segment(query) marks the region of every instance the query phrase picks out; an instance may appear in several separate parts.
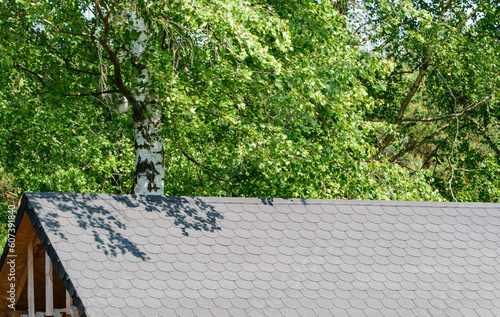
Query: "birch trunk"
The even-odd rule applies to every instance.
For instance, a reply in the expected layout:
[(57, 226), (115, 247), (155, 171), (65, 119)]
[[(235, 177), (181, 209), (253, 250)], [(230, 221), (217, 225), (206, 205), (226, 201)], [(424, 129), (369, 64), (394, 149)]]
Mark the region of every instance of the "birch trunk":
[(136, 161), (134, 183), (134, 192), (137, 194), (164, 195), (164, 177), (165, 177), (163, 140), (161, 134), (161, 111), (155, 107), (156, 103), (148, 88), (149, 78), (149, 70), (141, 64), (140, 59), (142, 54), (148, 49), (150, 37), (145, 23), (143, 19), (136, 16), (135, 12), (129, 12), (129, 18), (131, 31), (136, 31), (139, 35), (137, 39), (132, 41), (130, 51), (133, 64), (141, 75), (135, 78), (138, 84), (133, 96), (136, 101), (133, 106), (134, 129), (135, 143)]
[(163, 149), (163, 140), (160, 134), (160, 127), (161, 113), (153, 108), (149, 104), (147, 111), (150, 115), (144, 115), (138, 120), (134, 119), (135, 148), (136, 156), (136, 160), (134, 186), (136, 194), (143, 194), (164, 195), (164, 180), (165, 174)]

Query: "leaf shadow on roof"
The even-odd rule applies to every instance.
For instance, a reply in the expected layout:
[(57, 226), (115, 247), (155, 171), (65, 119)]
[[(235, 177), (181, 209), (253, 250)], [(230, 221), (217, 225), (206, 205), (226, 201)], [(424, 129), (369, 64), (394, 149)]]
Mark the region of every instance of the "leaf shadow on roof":
[(166, 216), (174, 218), (174, 225), (180, 228), (185, 236), (189, 235), (188, 230), (205, 231), (213, 232), (222, 229), (217, 223), (217, 219), (223, 219), (223, 216), (211, 205), (205, 202), (201, 199), (197, 197), (165, 197), (165, 199), (159, 199), (150, 201), (145, 207), (146, 212), (166, 212)]
[[(260, 198), (262, 204), (267, 205), (273, 206), (274, 199), (272, 198)], [(284, 200), (286, 200), (285, 198)]]
[[(190, 230), (214, 232), (221, 229), (217, 223), (217, 219), (223, 219), (222, 215), (211, 205), (198, 198), (184, 197), (168, 197), (162, 196), (148, 197), (117, 195), (107, 195), (107, 199), (102, 199), (102, 195), (92, 194), (77, 195), (73, 194), (60, 194), (52, 203), (60, 212), (71, 213), (65, 217), (76, 219), (76, 223), (88, 235), (93, 236), (93, 241), (87, 241), (94, 244), (96, 248), (103, 251), (106, 255), (115, 256), (128, 253), (144, 261), (150, 259), (146, 252), (142, 251), (134, 241), (135, 234), (132, 227), (126, 223), (138, 221), (126, 216), (123, 210), (136, 208), (138, 213), (142, 210), (148, 213), (159, 213), (173, 219), (173, 225), (181, 229), (183, 235), (188, 236)], [(44, 226), (64, 240), (71, 239), (67, 235), (72, 233), (61, 229), (61, 224), (57, 218), (63, 216), (55, 212), (48, 212), (44, 218)]]

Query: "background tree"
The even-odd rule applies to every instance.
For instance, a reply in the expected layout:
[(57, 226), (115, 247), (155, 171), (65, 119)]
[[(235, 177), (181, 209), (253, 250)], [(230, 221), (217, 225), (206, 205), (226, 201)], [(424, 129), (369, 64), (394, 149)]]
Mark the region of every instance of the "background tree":
[(381, 77), (376, 84), (366, 82), (369, 93), (377, 100), (376, 104), (366, 116), (367, 120), (383, 121), (387, 123), (383, 132), (373, 136), (379, 139), (377, 154), (411, 170), (431, 169), (434, 181), (433, 185), (449, 200), (499, 201), (498, 165), (499, 161), (498, 117), (499, 113), (498, 95), (500, 86), (499, 65), (500, 45), (498, 35), (499, 20), (498, 15), (499, 5), (498, 1), (416, 1), (406, 2), (377, 0), (361, 2), (360, 8), (366, 11), (369, 17), (358, 27), (358, 32), (370, 35), (369, 40), (374, 50), (392, 62), (393, 70), (387, 77)]

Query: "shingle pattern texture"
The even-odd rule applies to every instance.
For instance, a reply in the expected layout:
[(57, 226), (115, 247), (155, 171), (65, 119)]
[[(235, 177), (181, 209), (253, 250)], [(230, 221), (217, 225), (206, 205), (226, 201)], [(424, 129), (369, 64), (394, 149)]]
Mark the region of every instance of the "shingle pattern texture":
[(27, 196), (44, 232), (54, 249), (85, 310), (85, 316), (239, 316), (334, 317), (442, 316), (489, 317), (500, 316), (500, 204), (484, 204), (276, 199), (160, 197), (116, 195), (44, 194), (31, 193)]

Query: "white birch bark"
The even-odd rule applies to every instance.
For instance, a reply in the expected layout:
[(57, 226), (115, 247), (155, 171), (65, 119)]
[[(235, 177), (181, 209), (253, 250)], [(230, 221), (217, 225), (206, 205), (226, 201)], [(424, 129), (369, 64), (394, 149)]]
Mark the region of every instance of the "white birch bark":
[(135, 194), (145, 194), (164, 195), (164, 181), (165, 173), (163, 151), (163, 140), (160, 135), (160, 126), (161, 112), (152, 109), (150, 104), (147, 110), (152, 115), (144, 117), (141, 121), (134, 121), (135, 147), (136, 157)]
[[(163, 150), (163, 140), (160, 134), (161, 128), (161, 111), (155, 107), (154, 97), (150, 96), (150, 92), (147, 87), (149, 82), (149, 69), (143, 68), (140, 75), (136, 79), (138, 86), (134, 92), (134, 97), (140, 107), (134, 110), (134, 127), (136, 159), (134, 187), (136, 194), (143, 194), (164, 195), (164, 182), (165, 174)], [(150, 37), (144, 20), (136, 15), (135, 12), (129, 12), (129, 18), (132, 23), (130, 27), (131, 31), (136, 31), (140, 35), (137, 39), (132, 41), (130, 49), (131, 56), (134, 60), (139, 61), (141, 56), (148, 48)]]

